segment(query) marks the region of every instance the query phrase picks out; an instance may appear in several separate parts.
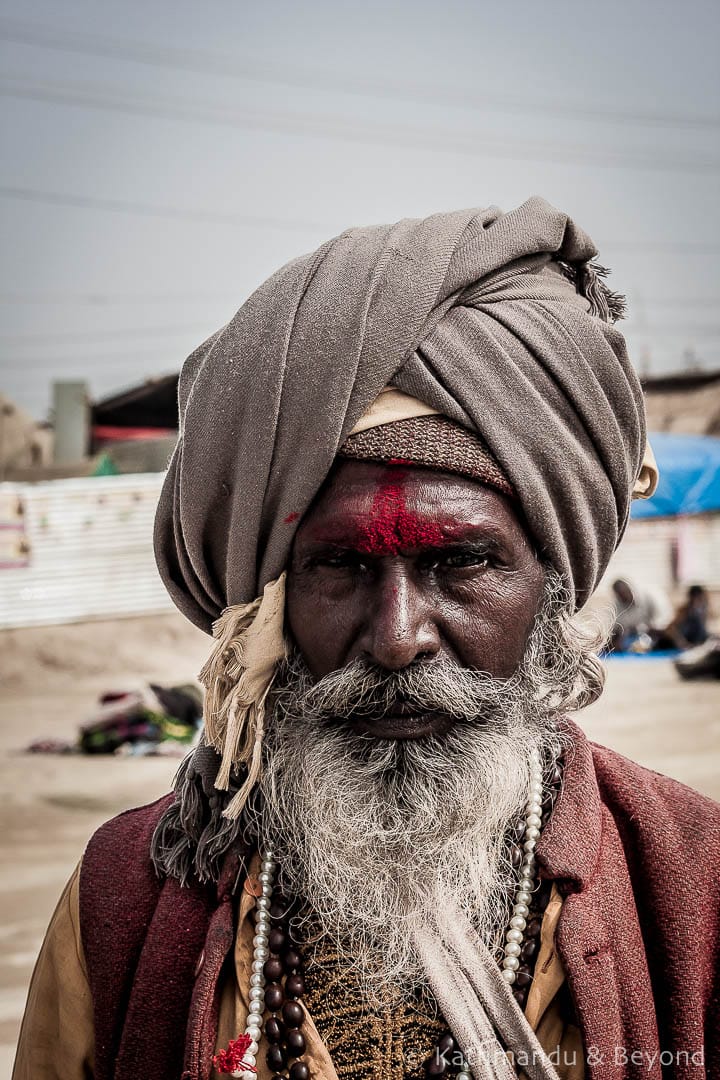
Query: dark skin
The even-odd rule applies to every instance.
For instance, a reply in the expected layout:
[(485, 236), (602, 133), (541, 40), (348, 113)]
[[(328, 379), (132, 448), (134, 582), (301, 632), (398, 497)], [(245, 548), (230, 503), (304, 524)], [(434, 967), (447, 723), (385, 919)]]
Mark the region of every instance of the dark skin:
[[(287, 578), (287, 615), (290, 632), (313, 676), (318, 679), (361, 657), (389, 673), (440, 656), (499, 678), (509, 678), (520, 664), (543, 594), (544, 572), (510, 498), (472, 479), (405, 464), (389, 465), (347, 460), (337, 463), (297, 531)], [(399, 702), (394, 715), (363, 723), (363, 730), (377, 738), (418, 738), (447, 731), (453, 722), (445, 714), (412, 714)]]

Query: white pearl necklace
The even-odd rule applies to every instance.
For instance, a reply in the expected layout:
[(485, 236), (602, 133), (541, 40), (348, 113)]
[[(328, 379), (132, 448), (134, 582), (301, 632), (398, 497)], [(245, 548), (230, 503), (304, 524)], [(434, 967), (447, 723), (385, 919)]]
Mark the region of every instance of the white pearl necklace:
[(531, 758), (531, 781), (529, 798), (526, 808), (523, 849), (523, 855), (518, 886), (515, 893), (511, 919), (505, 936), (504, 953), (502, 964), (502, 976), (508, 984), (512, 985), (516, 979), (516, 972), (520, 965), (520, 958), (532, 894), (535, 886), (535, 848), (540, 835), (542, 811), (543, 772), (539, 752), (533, 751)]
[[(261, 868), (258, 878), (261, 888), (261, 894), (256, 898), (255, 907), (256, 920), (249, 994), (250, 1008), (246, 1022), (245, 1033), (252, 1041), (243, 1059), (245, 1064), (254, 1067), (261, 1037), (265, 1007), (264, 1000), (266, 979), (264, 972), (264, 966), (269, 957), (270, 908), (277, 863), (271, 850), (265, 850), (262, 854)], [(256, 1073), (242, 1068), (232, 1073), (232, 1077), (242, 1080), (257, 1080)]]
[[(531, 781), (523, 835), (523, 855), (518, 886), (515, 892), (512, 913), (503, 948), (502, 977), (510, 986), (515, 982), (535, 880), (536, 869), (535, 848), (540, 835), (542, 816), (543, 771), (539, 753), (533, 750), (531, 757)], [(264, 965), (269, 957), (270, 907), (277, 864), (272, 850), (266, 849), (262, 854), (261, 870), (258, 876), (262, 894), (256, 898), (255, 909), (256, 920), (249, 996), (250, 1010), (247, 1017), (245, 1033), (252, 1041), (244, 1057), (244, 1064), (255, 1067), (263, 1025), (265, 985)], [(240, 1080), (256, 1080), (256, 1073), (243, 1069), (230, 1074)], [(473, 1080), (468, 1065), (464, 1062), (455, 1080)]]

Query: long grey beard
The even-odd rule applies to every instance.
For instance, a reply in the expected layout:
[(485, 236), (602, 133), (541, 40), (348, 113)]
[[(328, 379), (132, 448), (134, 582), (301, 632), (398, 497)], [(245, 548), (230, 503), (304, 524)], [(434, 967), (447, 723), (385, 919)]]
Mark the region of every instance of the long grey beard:
[[(314, 683), (302, 660), (295, 655), (285, 667), (266, 738), (264, 772), (258, 795), (255, 826), (261, 842), (277, 851), (284, 890), (302, 899), (308, 915), (300, 929), (303, 938), (328, 938), (355, 971), (361, 992), (369, 1007), (383, 1007), (427, 989), (424, 968), (414, 946), (413, 925), (441, 925), (445, 900), (451, 895), (489, 946), (496, 947), (508, 920), (513, 877), (507, 841), (508, 830), (522, 815), (529, 797), (532, 752), (549, 762), (560, 754), (563, 739), (538, 701), (538, 671), (531, 671), (535, 650), (530, 642), (525, 664), (511, 680), (497, 680), (451, 663), (430, 661), (396, 674), (380, 673), (360, 660)], [(388, 712), (398, 693), (424, 711), (443, 710), (457, 719), (449, 734), (417, 740), (380, 740), (358, 733), (344, 717)]]

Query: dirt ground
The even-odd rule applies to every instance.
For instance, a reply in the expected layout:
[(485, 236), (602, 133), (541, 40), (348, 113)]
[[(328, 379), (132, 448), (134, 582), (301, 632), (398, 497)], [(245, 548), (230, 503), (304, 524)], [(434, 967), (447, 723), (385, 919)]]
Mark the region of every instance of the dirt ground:
[[(185, 682), (198, 671), (208, 650), (208, 639), (174, 614), (153, 617), (0, 632), (3, 749), (0, 755), (0, 864), (4, 868), (0, 880), (0, 1075), (9, 1075), (29, 978), (49, 918), (64, 883), (80, 857), (88, 837), (101, 822), (125, 808), (151, 800), (169, 789), (177, 759), (23, 755), (23, 747), (40, 736), (74, 739), (78, 725), (91, 714), (99, 693), (113, 688), (136, 689), (151, 680), (162, 683)], [(580, 717), (589, 736), (654, 769), (673, 776), (720, 800), (720, 682), (682, 683), (667, 660), (611, 660), (604, 697)]]

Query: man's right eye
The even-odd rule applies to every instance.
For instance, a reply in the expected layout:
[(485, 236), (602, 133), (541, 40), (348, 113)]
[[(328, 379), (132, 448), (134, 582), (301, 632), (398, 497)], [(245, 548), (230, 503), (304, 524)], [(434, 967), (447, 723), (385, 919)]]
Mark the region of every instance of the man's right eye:
[(341, 570), (350, 570), (360, 572), (366, 572), (369, 568), (367, 561), (359, 553), (347, 551), (334, 554), (328, 554), (314, 557), (311, 565)]

